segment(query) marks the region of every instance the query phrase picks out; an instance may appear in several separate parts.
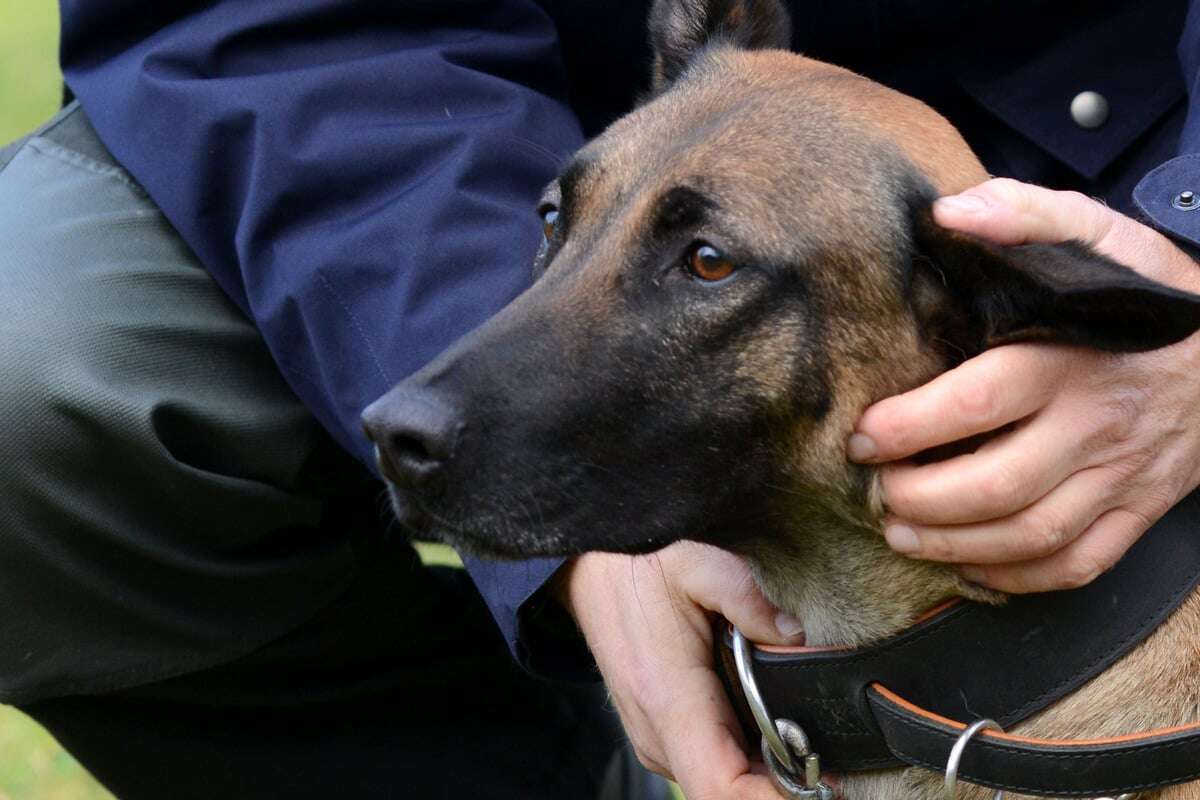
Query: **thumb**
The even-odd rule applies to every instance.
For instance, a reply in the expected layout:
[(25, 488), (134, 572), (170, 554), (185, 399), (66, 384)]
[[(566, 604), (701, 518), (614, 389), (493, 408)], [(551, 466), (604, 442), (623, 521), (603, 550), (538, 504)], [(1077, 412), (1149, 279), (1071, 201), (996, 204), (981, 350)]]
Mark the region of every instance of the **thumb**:
[(718, 612), (739, 629), (751, 641), (764, 644), (795, 645), (804, 643), (804, 635), (800, 622), (779, 610), (764, 597), (748, 565), (738, 556), (711, 546), (688, 542), (686, 546), (694, 550), (688, 554), (691, 567), (684, 573), (681, 588), (696, 604), (708, 610)]
[(1001, 245), (1016, 245), (1030, 243), (1057, 243), (1069, 240), (1078, 240), (1090, 246), (1097, 246), (1112, 229), (1116, 215), (1106, 207), (1078, 192), (1055, 191), (1009, 179), (993, 179), (958, 194), (940, 198), (933, 205), (934, 220), (941, 226), (977, 236)]

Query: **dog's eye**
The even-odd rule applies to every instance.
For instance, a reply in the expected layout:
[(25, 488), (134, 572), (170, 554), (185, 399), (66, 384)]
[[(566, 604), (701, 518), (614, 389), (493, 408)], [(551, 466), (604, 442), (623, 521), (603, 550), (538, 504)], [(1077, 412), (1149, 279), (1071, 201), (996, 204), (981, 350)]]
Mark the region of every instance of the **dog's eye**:
[(557, 207), (549, 205), (542, 208), (539, 212), (542, 220), (544, 237), (548, 241), (552, 239), (559, 214)]
[(702, 242), (698, 242), (691, 247), (688, 254), (686, 264), (688, 271), (698, 279), (708, 282), (717, 282), (729, 277), (735, 270), (735, 264), (720, 251), (714, 247)]

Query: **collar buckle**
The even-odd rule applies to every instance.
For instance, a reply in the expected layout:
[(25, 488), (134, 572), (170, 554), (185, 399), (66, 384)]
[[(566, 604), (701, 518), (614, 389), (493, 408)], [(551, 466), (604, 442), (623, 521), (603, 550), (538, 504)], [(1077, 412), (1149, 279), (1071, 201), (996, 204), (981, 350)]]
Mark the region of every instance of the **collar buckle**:
[(755, 679), (750, 645), (738, 628), (734, 628), (732, 634), (734, 659), (741, 688), (761, 734), (762, 754), (774, 784), (781, 793), (792, 800), (834, 800), (833, 790), (822, 781), (819, 755), (812, 751), (807, 735), (799, 724), (787, 718), (773, 719), (767, 709)]

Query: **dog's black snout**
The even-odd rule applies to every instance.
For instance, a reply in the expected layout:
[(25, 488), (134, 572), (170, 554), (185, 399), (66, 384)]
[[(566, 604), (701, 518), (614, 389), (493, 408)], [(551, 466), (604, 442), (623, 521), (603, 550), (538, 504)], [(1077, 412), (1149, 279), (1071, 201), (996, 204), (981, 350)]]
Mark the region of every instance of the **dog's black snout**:
[(426, 483), (440, 474), (453, 457), (459, 437), (465, 425), (458, 412), (438, 395), (428, 390), (397, 388), (367, 408), (362, 417), (364, 432), (375, 444), (379, 468), (388, 479), (400, 486), (416, 487)]

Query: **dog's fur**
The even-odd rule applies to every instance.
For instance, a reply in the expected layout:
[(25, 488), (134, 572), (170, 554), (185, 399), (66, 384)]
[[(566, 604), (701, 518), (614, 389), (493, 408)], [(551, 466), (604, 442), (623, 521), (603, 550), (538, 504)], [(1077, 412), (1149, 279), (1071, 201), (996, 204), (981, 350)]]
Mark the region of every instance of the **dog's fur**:
[[(1200, 305), (1194, 297), (1152, 283), (1077, 245), (997, 248), (940, 230), (929, 218), (931, 200), (981, 183), (988, 176), (953, 127), (923, 104), (842, 69), (786, 52), (791, 26), (777, 0), (658, 0), (650, 20), (655, 52), (653, 96), (582, 150), (545, 195), (560, 215), (538, 259), (536, 284), (498, 316), (394, 391), (435, 395), (463, 416), (462, 430), (436, 481), (392, 491), (401, 521), (426, 521), (456, 545), (504, 556), (566, 555), (596, 549), (646, 553), (682, 537), (709, 541), (748, 557), (768, 598), (803, 622), (810, 644), (860, 645), (898, 631), (951, 595), (998, 603), (1001, 596), (963, 582), (947, 566), (899, 557), (884, 544), (874, 470), (847, 464), (844, 444), (865, 407), (881, 398), (913, 388), (989, 346), (1019, 339), (1051, 340), (1115, 351), (1142, 351), (1180, 340), (1200, 326)], [(1200, 599), (1193, 597), (1149, 641), (1087, 686), (1017, 730), (1040, 737), (1097, 737), (1200, 720)], [(847, 775), (841, 789), (851, 800), (940, 797), (939, 777), (918, 769)], [(697, 240), (716, 246), (739, 266), (731, 279), (709, 285), (688, 274), (684, 261)], [(1196, 798), (1200, 790), (1181, 787), (1142, 797)], [(964, 797), (991, 796), (971, 788)]]

